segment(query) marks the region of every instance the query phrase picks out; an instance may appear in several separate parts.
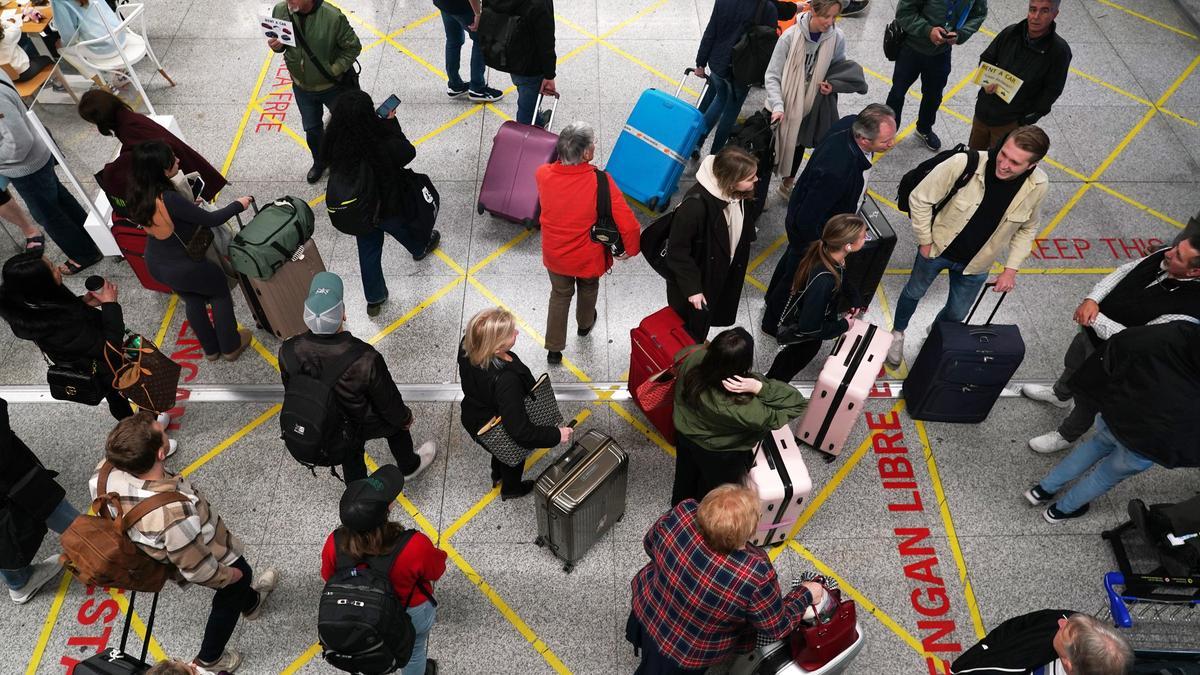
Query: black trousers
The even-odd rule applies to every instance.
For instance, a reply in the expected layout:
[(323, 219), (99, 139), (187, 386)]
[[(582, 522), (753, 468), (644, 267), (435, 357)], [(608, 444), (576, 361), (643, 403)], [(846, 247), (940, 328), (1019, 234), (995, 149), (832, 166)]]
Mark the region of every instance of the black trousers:
[[(379, 438), (385, 438), (396, 464), (406, 475), (410, 474), (419, 467), (420, 461), (414, 450), (414, 443), (410, 432), (406, 429), (379, 431), (373, 432), (368, 428), (365, 432), (364, 441)], [(365, 463), (365, 446), (360, 452), (351, 452), (346, 456), (342, 465), (343, 476), (346, 483), (367, 477), (367, 471)]]
[(788, 382), (794, 379), (797, 374), (807, 366), (820, 351), (823, 341), (819, 340), (810, 340), (803, 342), (786, 346), (777, 354), (770, 368), (766, 374), (767, 378)]
[(519, 492), (523, 476), (524, 466), (524, 462), (512, 468), (492, 455), (491, 460), (491, 475), (493, 482), (499, 480), (501, 484), (501, 492), (507, 494), (511, 494)]
[(748, 449), (744, 451), (710, 451), (699, 446), (682, 434), (676, 434), (676, 462), (671, 501), (672, 507), (687, 499), (701, 500), (709, 491), (725, 483), (738, 483), (744, 478), (754, 457)]
[(199, 653), (197, 659), (210, 663), (220, 658), (235, 628), (240, 615), (253, 611), (259, 602), (258, 592), (251, 588), (253, 573), (251, 568), (244, 558), (239, 558), (231, 565), (241, 571), (243, 576), (239, 581), (216, 590), (213, 599)]

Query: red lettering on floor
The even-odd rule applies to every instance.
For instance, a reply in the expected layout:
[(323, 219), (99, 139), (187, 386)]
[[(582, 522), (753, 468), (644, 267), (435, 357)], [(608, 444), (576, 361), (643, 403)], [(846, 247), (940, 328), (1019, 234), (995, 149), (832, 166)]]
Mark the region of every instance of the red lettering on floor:
[[(293, 98), (293, 93), (284, 91), (275, 91), (267, 96), (262, 106), (259, 119), (255, 126), (255, 133), (265, 130), (277, 131), (281, 130)], [(281, 64), (275, 73), (271, 89), (275, 90), (292, 84), (292, 80), (286, 66)]]
[[(1089, 258), (1098, 263), (1114, 260), (1125, 260), (1138, 259), (1156, 250), (1163, 245), (1163, 240), (1156, 238), (1143, 239), (1137, 238), (1126, 239), (1110, 237), (1104, 237), (1093, 240), (1082, 238), (1064, 238), (1036, 239), (1031, 249), (1031, 256), (1038, 260), (1077, 260), (1082, 261)], [(1093, 241), (1102, 242), (1107, 247), (1097, 247), (1100, 253), (1090, 253), (1093, 249)]]

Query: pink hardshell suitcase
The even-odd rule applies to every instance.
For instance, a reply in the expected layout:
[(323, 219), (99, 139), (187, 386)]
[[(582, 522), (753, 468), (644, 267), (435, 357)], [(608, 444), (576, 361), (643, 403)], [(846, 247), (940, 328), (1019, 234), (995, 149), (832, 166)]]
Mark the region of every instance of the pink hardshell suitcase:
[(838, 455), (863, 411), (863, 405), (877, 378), (892, 340), (891, 333), (858, 319), (847, 332), (839, 337), (820, 373), (805, 414), (797, 430), (797, 438), (832, 458)]
[(790, 426), (786, 425), (780, 429), (772, 431), (755, 449), (755, 456), (747, 480), (758, 492), (761, 508), (760, 521), (751, 543), (763, 547), (779, 545), (784, 543), (803, 510), (804, 502), (811, 492), (812, 482), (797, 443)]
[[(483, 179), (477, 205), (478, 214), (483, 214), (485, 210), (496, 216), (524, 225), (528, 230), (537, 225), (540, 208), (535, 172), (541, 165), (555, 161), (558, 136), (550, 131), (558, 99), (556, 94), (545, 129), (508, 120), (503, 123), (496, 134)], [(534, 118), (540, 114), (542, 99), (539, 94)]]

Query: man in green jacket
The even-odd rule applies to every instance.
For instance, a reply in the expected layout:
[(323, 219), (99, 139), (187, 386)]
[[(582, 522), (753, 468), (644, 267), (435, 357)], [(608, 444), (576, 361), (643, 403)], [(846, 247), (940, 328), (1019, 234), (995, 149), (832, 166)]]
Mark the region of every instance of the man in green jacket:
[(895, 113), (899, 126), (906, 93), (919, 76), (922, 82), (921, 88), (922, 96), (915, 131), (930, 149), (937, 152), (943, 145), (933, 129), (936, 113), (942, 102), (943, 94), (951, 69), (951, 49), (955, 45), (964, 43), (979, 30), (987, 16), (987, 0), (899, 0), (896, 17), (906, 36), (895, 62), (892, 87), (885, 102)]
[(348, 89), (358, 89), (357, 77), (353, 71), (355, 62), (362, 49), (360, 41), (343, 13), (323, 0), (284, 0), (274, 5), (272, 17), (292, 22), (297, 44), (289, 47), (276, 38), (268, 39), (267, 44), (275, 53), (282, 53), (293, 83), (293, 95), (300, 112), (308, 146), (313, 157), (313, 164), (306, 177), (310, 184), (318, 182), (326, 169), (318, 158), (323, 134), (323, 107), (331, 109), (340, 93)]

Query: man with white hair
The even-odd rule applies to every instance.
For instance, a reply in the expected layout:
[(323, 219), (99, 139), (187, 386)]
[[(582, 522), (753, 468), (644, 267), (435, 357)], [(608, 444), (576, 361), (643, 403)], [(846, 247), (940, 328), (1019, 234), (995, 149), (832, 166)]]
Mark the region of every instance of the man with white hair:
[(1002, 623), (953, 662), (951, 675), (1011, 675), (1017, 673), (1036, 675), (1123, 675), (1134, 662), (1133, 652), (1125, 639), (1110, 626), (1089, 615), (1066, 610), (1046, 609), (1012, 618)]

